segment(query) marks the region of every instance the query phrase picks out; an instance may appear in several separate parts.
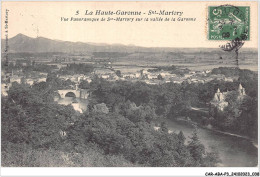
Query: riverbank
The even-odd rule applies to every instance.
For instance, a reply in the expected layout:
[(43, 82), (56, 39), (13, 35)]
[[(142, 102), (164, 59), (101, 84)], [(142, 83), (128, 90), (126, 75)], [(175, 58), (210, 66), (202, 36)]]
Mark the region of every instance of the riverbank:
[(208, 126), (203, 126), (199, 124), (198, 123), (193, 121), (190, 119), (186, 120), (188, 119), (182, 118), (177, 118), (176, 121), (183, 121), (188, 123), (194, 126), (197, 126), (201, 128), (216, 132), (217, 133), (223, 134), (226, 135), (233, 136), (235, 137), (244, 139), (250, 141), (254, 147), (255, 146), (258, 150), (258, 144), (257, 140), (252, 139), (249, 137), (233, 133), (229, 132), (221, 131), (217, 129), (213, 128), (211, 127), (213, 126), (206, 127)]
[[(258, 148), (248, 139), (243, 138), (229, 135), (224, 133), (218, 132), (208, 128), (204, 128), (200, 126), (197, 126), (198, 130), (198, 135), (200, 140), (202, 144), (204, 144), (208, 152), (217, 152), (222, 162), (219, 166), (226, 167), (256, 167), (258, 163)], [(189, 121), (190, 122), (177, 120), (159, 119), (156, 121), (159, 125), (161, 121), (165, 121), (170, 132), (178, 133), (182, 131), (186, 139), (185, 142), (189, 142), (191, 137), (194, 130), (195, 122)]]

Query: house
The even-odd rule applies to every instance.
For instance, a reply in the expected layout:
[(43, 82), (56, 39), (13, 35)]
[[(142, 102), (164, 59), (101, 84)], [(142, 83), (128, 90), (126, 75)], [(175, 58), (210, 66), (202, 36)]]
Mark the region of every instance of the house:
[(10, 85), (11, 84), (2, 83), (1, 86), (1, 93), (3, 96), (7, 96), (8, 94), (9, 89)]
[(224, 80), (225, 81), (229, 82), (233, 82), (233, 79), (230, 77), (225, 77)]
[(228, 92), (220, 92), (220, 89), (218, 88), (217, 92), (216, 92), (212, 101), (210, 102), (211, 104), (212, 105), (222, 111), (224, 110), (224, 108), (228, 106), (228, 102), (225, 101), (226, 97), (226, 94), (227, 96)]
[(135, 76), (137, 78), (141, 77), (141, 74), (140, 73), (136, 73)]
[(103, 75), (101, 75), (101, 78), (106, 79), (107, 79), (111, 76), (107, 74)]
[(150, 79), (157, 79), (158, 75), (156, 74), (147, 74), (147, 78)]
[(211, 72), (211, 70), (206, 70), (205, 73), (207, 74)]
[[(221, 92), (219, 88), (218, 89), (214, 96), (212, 101), (210, 102), (212, 106), (218, 108), (218, 110), (223, 111), (225, 107), (229, 106), (228, 105), (228, 102), (226, 102), (226, 98), (229, 93), (229, 91), (225, 92)], [(244, 98), (246, 95), (245, 88), (243, 88), (241, 84), (239, 84), (237, 92), (238, 94), (238, 98), (236, 99), (241, 102)]]
[(46, 82), (47, 77), (46, 79), (46, 77), (41, 77), (37, 79), (37, 82)]
[(26, 79), (25, 82), (30, 85), (34, 85), (32, 84), (36, 81), (35, 80), (31, 79)]
[(22, 77), (20, 77), (15, 75), (10, 77), (10, 81), (11, 83), (16, 82), (18, 82), (20, 85)]
[(159, 74), (163, 77), (171, 76), (171, 74), (167, 72), (162, 72)]
[(124, 74), (123, 77), (127, 79), (127, 78), (131, 79), (136, 78), (136, 75), (131, 73), (126, 73), (128, 74)]

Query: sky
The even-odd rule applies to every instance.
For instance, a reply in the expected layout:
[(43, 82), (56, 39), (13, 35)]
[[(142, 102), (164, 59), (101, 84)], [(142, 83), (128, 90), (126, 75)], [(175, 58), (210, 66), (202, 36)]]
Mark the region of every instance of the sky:
[[(213, 48), (226, 43), (222, 41), (209, 41), (207, 38), (207, 17), (209, 5), (222, 5), (222, 2), (2, 2), (2, 38), (5, 36), (4, 25), (6, 9), (8, 9), (8, 37), (10, 38), (20, 33), (31, 37), (35, 37), (39, 36), (58, 40), (78, 42), (106, 43), (111, 44), (120, 44), (141, 46), (148, 47), (168, 47), (191, 48), (208, 47)], [(114, 11), (118, 10), (127, 11), (140, 11), (145, 14), (138, 17), (145, 18), (159, 17), (190, 18), (196, 18), (196, 21), (181, 21), (154, 22), (150, 21), (132, 22), (89, 22), (61, 21), (61, 17), (72, 18), (70, 17), (90, 18), (101, 17), (103, 16), (93, 16), (84, 14), (86, 10), (91, 11), (101, 10), (106, 11), (110, 10)], [(250, 6), (250, 31), (251, 39), (245, 43), (244, 47), (250, 47), (257, 48), (258, 36), (257, 21), (258, 23), (257, 2), (225, 2), (225, 4), (230, 4), (238, 6)], [(149, 10), (158, 11), (162, 10), (171, 11), (183, 12), (182, 16), (162, 16), (148, 15)], [(127, 17), (131, 18), (137, 16), (113, 16), (123, 18)], [(80, 14), (76, 16), (75, 14), (78, 9)], [(103, 17), (112, 17), (108, 15)]]

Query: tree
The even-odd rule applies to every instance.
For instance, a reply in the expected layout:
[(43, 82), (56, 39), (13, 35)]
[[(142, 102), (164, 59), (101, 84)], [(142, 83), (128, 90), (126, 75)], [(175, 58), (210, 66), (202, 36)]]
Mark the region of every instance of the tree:
[(79, 85), (79, 88), (84, 89), (89, 89), (90, 87), (90, 83), (89, 85), (88, 81), (84, 80), (82, 80)]
[(161, 74), (160, 73), (157, 77), (158, 80), (163, 80), (163, 78)]
[(234, 106), (237, 102), (238, 95), (237, 91), (232, 91), (228, 92), (228, 94), (226, 95), (225, 102), (226, 100), (229, 104), (230, 105)]
[(195, 127), (193, 133), (192, 132), (192, 137), (189, 139), (191, 139), (188, 145), (188, 150), (189, 148), (190, 153), (194, 160), (194, 165), (197, 166), (201, 166), (203, 163), (203, 159), (204, 155), (206, 155), (205, 149), (204, 145), (200, 142), (198, 135), (198, 132), (197, 127)]
[(222, 162), (219, 157), (219, 155), (217, 151), (211, 151), (213, 152), (208, 152), (206, 153), (206, 157), (204, 158), (202, 166), (207, 167), (213, 167), (217, 165), (217, 164)]
[(122, 71), (118, 70), (117, 69), (116, 74), (118, 77), (122, 77), (121, 72)]
[(94, 107), (93, 111), (96, 112), (102, 113), (106, 114), (109, 113), (109, 109), (107, 107), (105, 103), (100, 103), (102, 104), (98, 104), (94, 105)]
[(186, 138), (185, 137), (182, 131), (180, 131), (178, 135), (178, 138), (181, 143), (184, 144)]
[(168, 128), (165, 121), (161, 123), (161, 128), (162, 132), (167, 133), (168, 133)]
[[(41, 92), (45, 89), (43, 83), (39, 83), (31, 88), (27, 85), (17, 84), (13, 84), (9, 91), (5, 106), (2, 109), (3, 116), (2, 117), (2, 122), (5, 126), (2, 132), (5, 133), (6, 141), (14, 143), (26, 143), (35, 148), (56, 148), (60, 146), (60, 141), (61, 141), (59, 132), (62, 130), (66, 130), (70, 124), (73, 116), (75, 112), (71, 106), (64, 106), (58, 105), (54, 103), (50, 104), (50, 100), (46, 99), (50, 93), (46, 92)], [(6, 133), (9, 132), (9, 135)]]

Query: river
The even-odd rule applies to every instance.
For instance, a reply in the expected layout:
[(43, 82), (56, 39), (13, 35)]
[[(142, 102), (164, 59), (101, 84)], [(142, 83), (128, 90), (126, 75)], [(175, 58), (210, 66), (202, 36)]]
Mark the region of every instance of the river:
[[(253, 167), (257, 166), (258, 158), (258, 149), (248, 140), (241, 138), (216, 132), (206, 129), (198, 127), (198, 135), (201, 141), (209, 152), (212, 149), (216, 150), (219, 154), (220, 158), (223, 162), (218, 166), (229, 167)], [(174, 132), (179, 133), (179, 131), (183, 131), (187, 142), (192, 134), (194, 128), (190, 123), (182, 121), (176, 121), (166, 120), (168, 128)]]
[(64, 105), (68, 105), (71, 104), (74, 109), (75, 110), (81, 113), (85, 111), (86, 111), (88, 103), (88, 101), (89, 100), (80, 98), (68, 97), (64, 97), (66, 98), (61, 98), (56, 100), (58, 104)]
[[(219, 153), (220, 158), (223, 162), (218, 166), (229, 167), (253, 167), (257, 166), (258, 156), (258, 150), (249, 140), (242, 138), (221, 133), (206, 129), (198, 127), (198, 135), (201, 141), (205, 146), (208, 151), (210, 151), (213, 149)], [(165, 119), (166, 123), (167, 123), (168, 129), (176, 133), (183, 131), (187, 141), (189, 141), (189, 137), (191, 137), (194, 129), (193, 125), (187, 122), (183, 121), (174, 121)], [(86, 109), (87, 105), (87, 100), (76, 98), (67, 97), (65, 98), (57, 100), (59, 104), (63, 104), (65, 105), (72, 104), (75, 110)]]

